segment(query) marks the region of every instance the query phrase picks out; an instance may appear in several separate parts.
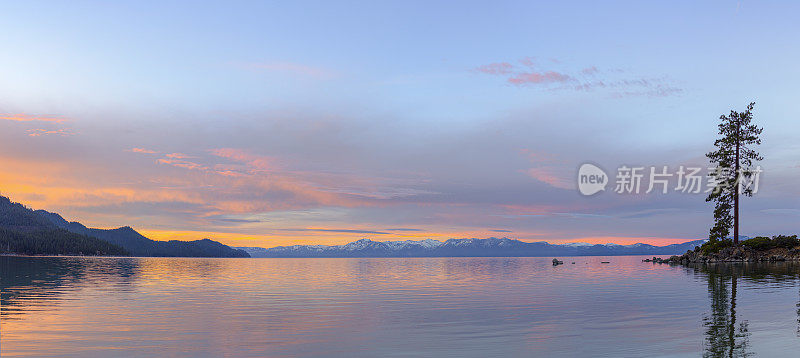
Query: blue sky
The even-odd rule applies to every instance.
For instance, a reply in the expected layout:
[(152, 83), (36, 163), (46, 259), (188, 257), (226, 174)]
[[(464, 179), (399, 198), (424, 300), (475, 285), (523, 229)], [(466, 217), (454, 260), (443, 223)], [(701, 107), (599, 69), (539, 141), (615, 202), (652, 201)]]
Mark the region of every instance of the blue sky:
[(625, 197), (610, 195), (582, 198), (569, 186), (580, 163), (592, 161), (612, 170), (621, 164), (664, 165), (704, 164), (703, 154), (712, 148), (718, 115), (756, 101), (756, 122), (765, 127), (763, 191), (744, 205), (743, 234), (796, 232), (799, 190), (792, 185), (798, 173), (797, 117), (799, 29), (794, 17), (800, 5), (792, 2), (562, 2), (233, 2), (0, 2), (0, 118), (0, 157), (7, 164), (0, 171), (0, 192), (29, 205), (62, 212), (70, 219), (101, 227), (130, 225), (157, 238), (211, 237), (233, 244), (335, 243), (364, 237), (353, 231), (386, 232), (377, 239), (475, 237), (503, 235), (530, 241), (626, 241), (670, 242), (705, 237), (712, 211), (701, 196), (680, 195)]

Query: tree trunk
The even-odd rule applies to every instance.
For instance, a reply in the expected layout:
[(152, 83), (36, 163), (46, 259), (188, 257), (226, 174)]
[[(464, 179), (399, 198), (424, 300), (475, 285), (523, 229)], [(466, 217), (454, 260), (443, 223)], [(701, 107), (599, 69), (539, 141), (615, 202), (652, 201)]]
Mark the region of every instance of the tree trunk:
[(739, 240), (739, 195), (740, 181), (739, 183), (740, 176), (739, 172), (740, 168), (740, 144), (741, 140), (740, 135), (740, 117), (738, 114), (736, 117), (736, 142), (735, 165), (735, 187), (733, 188), (734, 192), (734, 244), (738, 246)]

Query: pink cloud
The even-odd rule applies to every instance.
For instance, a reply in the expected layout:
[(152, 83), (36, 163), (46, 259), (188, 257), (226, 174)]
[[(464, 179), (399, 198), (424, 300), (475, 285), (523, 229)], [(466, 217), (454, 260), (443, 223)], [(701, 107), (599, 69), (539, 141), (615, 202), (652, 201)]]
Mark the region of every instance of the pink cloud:
[(497, 75), (504, 74), (510, 74), (513, 70), (514, 66), (512, 64), (505, 62), (498, 63), (494, 63), (477, 67), (475, 71), (487, 74)]
[[(65, 118), (52, 116), (39, 116), (24, 114), (0, 114), (0, 120), (4, 120), (18, 122), (31, 123), (26, 130), (27, 135), (33, 137), (49, 136), (53, 135), (58, 136), (67, 136), (75, 134), (75, 133), (61, 123), (68, 121)], [(29, 128), (34, 126), (39, 128)]]
[(170, 154), (166, 154), (167, 159), (168, 158), (177, 159), (187, 159), (192, 157), (182, 153), (168, 153)]
[[(522, 72), (515, 66), (507, 62), (498, 62), (476, 67), (475, 71), (486, 74), (508, 76), (507, 81), (515, 85), (536, 84), (561, 83), (574, 80), (571, 76), (567, 74), (551, 70), (547, 71), (534, 71)], [(532, 70), (535, 66), (534, 57), (526, 57), (518, 61), (524, 66)]]
[(158, 163), (170, 165), (181, 168), (192, 170), (208, 170), (208, 167), (202, 165), (194, 162), (184, 160), (176, 159), (172, 159), (162, 158), (157, 160)]
[(214, 172), (215, 173), (223, 176), (230, 177), (244, 177), (245, 175), (243, 173), (225, 168), (221, 168), (215, 167)]
[[(162, 158), (158, 159), (156, 163), (192, 170), (197, 170), (220, 175), (226, 177), (241, 177), (261, 174), (275, 168), (272, 164), (273, 159), (269, 157), (260, 156), (252, 154), (244, 150), (232, 148), (221, 148), (208, 151), (215, 156), (231, 160), (237, 164), (216, 164), (211, 167), (207, 165), (199, 163), (189, 159), (198, 158), (183, 153), (177, 152), (165, 154)], [(130, 151), (136, 152), (154, 154), (158, 152), (140, 148), (135, 148)]]
[(274, 158), (256, 155), (244, 150), (233, 148), (219, 148), (209, 151), (213, 154), (217, 156), (245, 164), (248, 166), (251, 172), (264, 172), (274, 168)]
[(573, 182), (561, 175), (557, 173), (558, 169), (551, 167), (540, 167), (528, 169), (527, 174), (533, 178), (537, 180), (545, 183), (557, 188), (566, 189), (573, 189), (574, 187)]
[(136, 147), (138, 148), (133, 148), (129, 150), (130, 152), (148, 154), (154, 154), (158, 153), (158, 152), (151, 150), (149, 150), (144, 148), (140, 148)]
[(561, 83), (571, 81), (572, 77), (565, 74), (553, 71), (548, 71), (544, 72), (537, 72), (519, 73), (506, 79), (508, 82), (517, 85), (532, 84)]
[(565, 168), (563, 161), (558, 160), (553, 154), (542, 152), (537, 152), (527, 149), (521, 149), (520, 154), (527, 158), (536, 167), (526, 170), (526, 174), (537, 180), (557, 188), (566, 189), (572, 189), (574, 184)]

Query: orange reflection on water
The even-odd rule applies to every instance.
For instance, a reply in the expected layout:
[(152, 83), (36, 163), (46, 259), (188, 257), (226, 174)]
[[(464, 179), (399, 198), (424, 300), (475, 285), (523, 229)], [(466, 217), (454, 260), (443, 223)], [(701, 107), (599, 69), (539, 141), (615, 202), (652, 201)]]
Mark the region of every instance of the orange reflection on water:
[[(549, 258), (226, 259), (158, 258), (42, 258), (0, 257), (2, 356), (66, 355), (71, 356), (321, 356), (454, 355), (467, 357), (553, 355), (641, 356), (668, 348), (680, 355), (700, 355), (705, 332), (700, 319), (709, 310), (708, 296), (718, 297), (704, 271), (641, 262), (642, 257), (561, 257), (565, 264), (553, 267)], [(761, 317), (776, 329), (769, 336), (800, 348), (800, 341), (786, 340), (795, 333), (796, 267), (783, 267), (783, 283), (768, 288), (788, 294), (760, 296), (748, 303), (748, 282), (741, 282), (737, 308), (757, 328)], [(765, 280), (763, 273), (751, 280)]]

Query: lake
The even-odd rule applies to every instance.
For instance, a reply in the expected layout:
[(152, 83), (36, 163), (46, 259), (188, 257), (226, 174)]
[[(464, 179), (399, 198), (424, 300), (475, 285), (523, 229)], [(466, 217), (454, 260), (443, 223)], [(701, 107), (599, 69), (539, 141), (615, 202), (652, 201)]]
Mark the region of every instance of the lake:
[(720, 265), (703, 267), (676, 267), (641, 262), (642, 257), (563, 257), (564, 265), (552, 266), (550, 258), (456, 258), (254, 259), (0, 257), (0, 355), (5, 356), (55, 356), (78, 357), (136, 356), (213, 357), (422, 357), (553, 356), (612, 357), (783, 356), (800, 350), (798, 263)]

